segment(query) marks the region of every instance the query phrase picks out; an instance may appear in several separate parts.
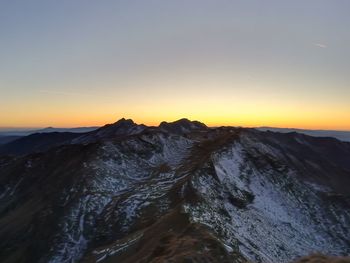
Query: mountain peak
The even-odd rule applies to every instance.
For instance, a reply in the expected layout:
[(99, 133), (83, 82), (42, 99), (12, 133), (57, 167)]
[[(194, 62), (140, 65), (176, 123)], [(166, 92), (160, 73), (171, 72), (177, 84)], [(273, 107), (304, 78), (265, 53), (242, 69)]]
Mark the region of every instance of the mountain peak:
[(112, 125), (124, 124), (135, 125), (137, 124), (131, 119), (128, 119), (122, 118), (120, 119), (116, 122), (113, 124)]
[(135, 123), (132, 119), (127, 119), (123, 118), (112, 124), (108, 124), (98, 130), (97, 134), (103, 135), (103, 137), (108, 136), (108, 137), (118, 135), (118, 136), (123, 135), (129, 135), (141, 132), (145, 127), (145, 126), (141, 124), (141, 125)]
[(116, 122), (111, 124), (107, 124), (100, 128), (96, 130), (82, 136), (73, 142), (76, 143), (88, 143), (103, 139), (109, 139), (127, 136), (139, 133), (143, 131), (146, 127), (145, 125), (141, 124), (142, 125), (136, 124), (132, 119), (128, 119), (122, 118)]
[(198, 121), (192, 121), (186, 118), (183, 118), (173, 122), (166, 122), (164, 121), (160, 123), (159, 128), (166, 131), (176, 133), (187, 133), (196, 130), (203, 130), (207, 128), (205, 124)]

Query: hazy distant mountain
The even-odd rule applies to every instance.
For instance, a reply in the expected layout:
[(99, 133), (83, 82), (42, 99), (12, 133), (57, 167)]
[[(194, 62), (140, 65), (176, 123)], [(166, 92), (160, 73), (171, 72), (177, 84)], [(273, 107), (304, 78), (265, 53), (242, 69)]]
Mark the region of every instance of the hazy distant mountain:
[(350, 131), (345, 131), (325, 130), (308, 130), (304, 129), (284, 128), (263, 127), (260, 127), (256, 129), (258, 129), (264, 131), (270, 131), (286, 133), (293, 132), (301, 133), (312, 136), (319, 137), (331, 137), (336, 138), (342, 141), (349, 141), (350, 143)]
[(42, 129), (0, 129), (0, 136), (27, 136), (31, 134), (38, 133), (44, 133), (59, 132), (63, 132), (82, 133), (89, 132), (95, 130), (99, 128), (100, 127), (87, 127), (67, 128), (59, 128), (49, 127)]
[(50, 133), (37, 133), (22, 137), (21, 137), (6, 144), (0, 145), (0, 154), (13, 155), (23, 155), (33, 153), (44, 152), (53, 147), (54, 147), (66, 144), (70, 144), (73, 139), (82, 135), (78, 133), (56, 132)]
[[(7, 129), (0, 130), (0, 154), (26, 154), (46, 150), (54, 146), (70, 143), (72, 139), (78, 137), (82, 134), (98, 129), (98, 127), (89, 127), (67, 128), (57, 128), (49, 127), (44, 129), (32, 130), (27, 130), (23, 129), (19, 130)], [(71, 136), (67, 134), (72, 133)]]
[(63, 132), (80, 133), (84, 133), (89, 132), (95, 130), (99, 128), (98, 126), (95, 126), (91, 127), (86, 127), (68, 128), (60, 128), (48, 127), (43, 129), (37, 130), (36, 129), (35, 133), (42, 133), (59, 132)]
[[(83, 134), (66, 134), (75, 137), (61, 140), (60, 133), (47, 133), (45, 139), (41, 138), (44, 134), (35, 134), (21, 139), (42, 142), (40, 152), (19, 157), (0, 156), (0, 262), (221, 262), (291, 262), (297, 258), (315, 252), (333, 255), (350, 255), (350, 143), (340, 141), (333, 138), (319, 138), (297, 133), (280, 133), (229, 127), (208, 128), (203, 124), (183, 119), (172, 123), (163, 123), (158, 128), (139, 125), (130, 120), (123, 119), (117, 122)], [(313, 256), (314, 262), (323, 262), (322, 256)], [(26, 147), (17, 140), (17, 150)]]

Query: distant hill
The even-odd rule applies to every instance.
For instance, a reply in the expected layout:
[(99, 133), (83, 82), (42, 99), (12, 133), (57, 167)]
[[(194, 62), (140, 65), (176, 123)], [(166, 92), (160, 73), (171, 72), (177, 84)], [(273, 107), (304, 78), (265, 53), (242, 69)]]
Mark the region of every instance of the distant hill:
[(41, 129), (6, 129), (0, 130), (0, 137), (9, 136), (27, 136), (36, 133), (44, 133), (61, 132), (80, 133), (84, 133), (93, 131), (99, 128), (100, 127), (94, 126), (90, 127), (86, 127), (66, 128), (61, 128), (49, 127)]
[(285, 133), (295, 132), (305, 134), (310, 136), (319, 137), (332, 137), (342, 141), (346, 141), (350, 142), (350, 131), (346, 131), (326, 130), (308, 130), (304, 129), (286, 128), (263, 127), (258, 127), (257, 129), (261, 131), (271, 131)]
[(23, 155), (31, 153), (43, 152), (51, 148), (62, 145), (68, 144), (74, 139), (82, 135), (78, 133), (60, 132), (53, 132), (51, 133), (37, 133), (22, 137), (11, 141), (0, 146), (0, 154), (19, 155)]

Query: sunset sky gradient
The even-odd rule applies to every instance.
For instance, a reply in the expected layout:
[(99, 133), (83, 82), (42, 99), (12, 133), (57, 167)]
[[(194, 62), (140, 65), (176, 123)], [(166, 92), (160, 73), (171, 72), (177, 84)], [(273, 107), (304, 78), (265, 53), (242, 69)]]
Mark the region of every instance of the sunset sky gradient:
[(200, 120), (210, 125), (261, 126), (350, 130), (350, 0), (295, 0), (291, 1), (271, 0), (134, 0), (62, 0), (58, 1), (36, 0), (5, 0), (0, 2), (0, 127), (68, 127), (102, 125), (113, 122), (122, 117), (131, 118), (137, 122), (153, 125), (163, 120), (172, 121), (183, 117)]

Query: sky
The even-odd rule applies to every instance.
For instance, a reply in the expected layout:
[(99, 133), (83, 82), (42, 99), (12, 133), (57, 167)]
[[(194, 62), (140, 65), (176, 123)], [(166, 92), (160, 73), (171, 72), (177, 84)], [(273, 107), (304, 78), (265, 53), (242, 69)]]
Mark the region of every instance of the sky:
[(71, 127), (101, 125), (114, 122), (123, 117), (130, 118), (139, 123), (154, 125), (163, 120), (171, 121), (185, 117), (202, 121), (209, 125), (260, 126), (350, 130), (350, 0), (211, 0), (51, 0), (1, 0), (0, 5), (0, 127)]

